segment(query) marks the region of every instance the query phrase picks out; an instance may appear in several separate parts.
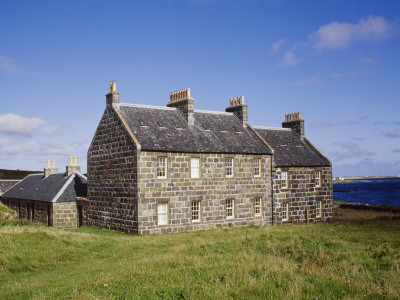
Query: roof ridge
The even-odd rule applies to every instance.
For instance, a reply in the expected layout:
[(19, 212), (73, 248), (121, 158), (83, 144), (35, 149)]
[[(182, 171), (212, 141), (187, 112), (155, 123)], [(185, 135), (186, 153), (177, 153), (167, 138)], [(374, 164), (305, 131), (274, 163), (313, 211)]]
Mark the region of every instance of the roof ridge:
[(113, 105), (118, 107), (121, 106), (135, 107), (142, 108), (158, 109), (163, 110), (175, 111), (178, 109), (174, 107), (171, 107), (158, 106), (150, 105), (140, 104), (122, 103), (114, 103)]
[(72, 181), (75, 177), (77, 173), (73, 172), (69, 177), (68, 179), (58, 192), (55, 196), (50, 202), (56, 202), (58, 199), (64, 192), (68, 186)]
[(199, 110), (195, 109), (194, 112), (197, 113), (206, 113), (217, 114), (228, 115), (232, 116), (234, 114), (231, 112), (227, 112), (213, 111), (203, 110)]
[(258, 129), (276, 130), (279, 131), (292, 131), (292, 129), (288, 128), (271, 127), (263, 126), (252, 126), (253, 128)]

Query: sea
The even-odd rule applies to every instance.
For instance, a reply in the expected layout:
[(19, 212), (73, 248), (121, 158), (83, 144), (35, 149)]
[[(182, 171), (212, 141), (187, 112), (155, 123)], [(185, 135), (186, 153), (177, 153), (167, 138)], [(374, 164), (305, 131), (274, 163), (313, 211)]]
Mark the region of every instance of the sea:
[(352, 182), (341, 182), (333, 184), (333, 200), (349, 203), (360, 203), (372, 205), (383, 205), (399, 207), (400, 209), (400, 177), (386, 178), (369, 178), (357, 179)]

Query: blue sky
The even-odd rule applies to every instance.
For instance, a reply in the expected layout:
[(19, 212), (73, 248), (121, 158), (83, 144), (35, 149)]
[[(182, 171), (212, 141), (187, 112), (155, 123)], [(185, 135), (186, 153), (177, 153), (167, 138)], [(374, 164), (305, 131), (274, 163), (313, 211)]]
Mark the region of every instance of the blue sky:
[(333, 162), (333, 176), (358, 175), (400, 175), (400, 1), (320, 1), (215, 0), (56, 1), (0, 1), (0, 31), (2, 39), (0, 46), (0, 168), (41, 170), (48, 159), (55, 160), (58, 167), (64, 169), (70, 155), (75, 155), (86, 172), (86, 152), (105, 107), (105, 95), (110, 81), (116, 80), (122, 102), (166, 106), (171, 92), (190, 87), (196, 109), (223, 111), (229, 105), (229, 98), (244, 95), (249, 108), (249, 122), (254, 125), (280, 127), (286, 113), (301, 111), (306, 125), (306, 136)]

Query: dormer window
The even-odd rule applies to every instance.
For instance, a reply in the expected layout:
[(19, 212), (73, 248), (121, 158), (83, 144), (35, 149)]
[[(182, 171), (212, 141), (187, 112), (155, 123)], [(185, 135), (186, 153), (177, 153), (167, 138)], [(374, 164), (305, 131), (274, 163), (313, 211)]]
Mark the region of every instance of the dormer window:
[(209, 131), (210, 129), (208, 125), (204, 124), (202, 126), (205, 130)]
[(165, 126), (166, 125), (162, 122), (158, 121), (157, 123), (159, 127), (160, 127), (164, 128)]
[(240, 133), (240, 131), (237, 127), (233, 127), (233, 129), (234, 129), (236, 133)]
[(220, 131), (226, 131), (226, 129), (221, 125), (217, 126), (219, 127)]
[(182, 129), (181, 125), (178, 123), (174, 123), (175, 127), (178, 129)]
[(141, 127), (143, 127), (147, 126), (145, 122), (143, 120), (139, 120), (139, 123)]

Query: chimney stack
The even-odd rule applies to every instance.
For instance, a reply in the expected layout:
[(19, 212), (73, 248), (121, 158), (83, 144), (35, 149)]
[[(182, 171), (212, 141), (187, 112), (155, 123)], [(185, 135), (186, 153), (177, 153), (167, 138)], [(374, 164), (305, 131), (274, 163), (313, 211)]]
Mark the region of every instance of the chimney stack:
[(73, 173), (80, 173), (81, 171), (81, 169), (80, 165), (77, 164), (77, 158), (75, 155), (74, 157), (70, 156), (70, 160), (68, 165), (66, 167), (66, 176), (68, 176), (72, 174)]
[(58, 169), (55, 165), (55, 160), (52, 161), (52, 166), (49, 159), (47, 162), (47, 166), (48, 167), (44, 168), (44, 176), (46, 179), (49, 175), (58, 173), (59, 170)]
[(282, 128), (289, 128), (291, 129), (300, 135), (301, 138), (303, 138), (305, 133), (304, 128), (304, 120), (301, 119), (301, 113), (299, 112), (295, 112), (297, 113), (289, 113), (285, 114), (285, 120), (286, 121), (282, 122)]
[(167, 102), (167, 107), (174, 107), (178, 109), (182, 112), (188, 123), (189, 124), (194, 124), (194, 100), (190, 95), (190, 88), (189, 88), (176, 92), (170, 94), (170, 100), (168, 104)]
[(109, 86), (110, 90), (108, 94), (106, 94), (106, 101), (107, 105), (112, 105), (112, 103), (120, 103), (120, 94), (116, 89), (116, 81), (113, 81), (109, 83)]
[(244, 126), (247, 121), (248, 121), (248, 107), (244, 102), (244, 97), (243, 95), (239, 97), (230, 98), (230, 106), (226, 108), (226, 112), (230, 112), (234, 113), (242, 122)]

